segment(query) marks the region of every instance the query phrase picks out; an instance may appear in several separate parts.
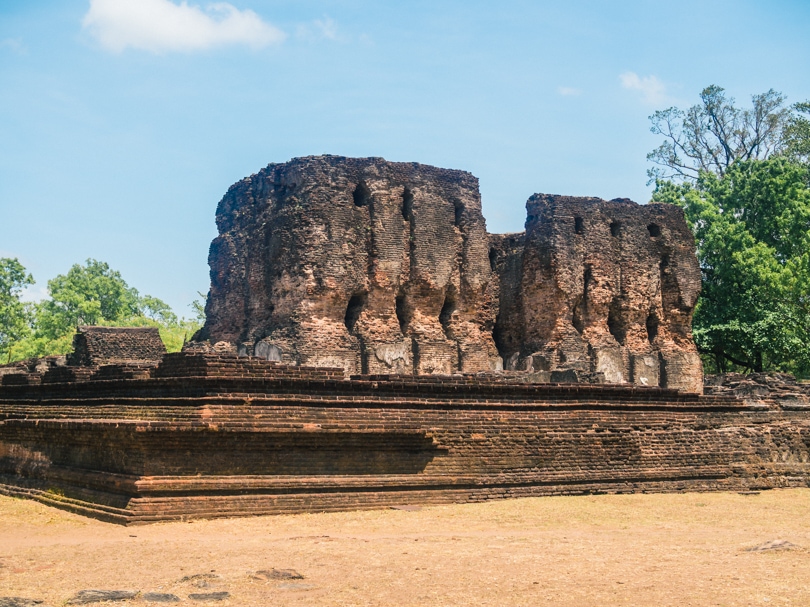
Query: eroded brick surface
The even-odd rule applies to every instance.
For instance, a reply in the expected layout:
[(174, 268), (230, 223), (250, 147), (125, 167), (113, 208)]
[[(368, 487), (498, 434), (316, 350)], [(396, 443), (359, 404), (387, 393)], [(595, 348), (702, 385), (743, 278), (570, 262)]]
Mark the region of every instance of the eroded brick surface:
[(73, 340), (73, 351), (67, 358), (67, 366), (96, 366), (120, 363), (158, 363), (167, 352), (156, 327), (125, 327), (80, 326)]
[(495, 337), (507, 368), (540, 371), (570, 370), (573, 378), (578, 373), (600, 373), (608, 383), (630, 382), (640, 385), (660, 385), (698, 393), (702, 391), (702, 367), (691, 333), (692, 313), (700, 291), (700, 275), (693, 238), (678, 206), (658, 204), (641, 205), (622, 199), (614, 201), (536, 194), (527, 201), (528, 214), (525, 234), (492, 236), (493, 255), (500, 280), (500, 312), (496, 326)]
[(372, 158), (360, 159), (323, 156), (296, 159), (266, 168), (233, 186), (220, 203), (216, 215), (220, 234), (212, 244), (209, 259), (212, 281), (205, 326), (189, 349), (227, 351), (295, 364), (342, 367), (346, 373), (439, 373), (495, 371), (504, 368), (528, 372), (538, 381), (580, 381), (658, 385), (698, 392), (702, 390), (701, 364), (691, 336), (691, 316), (701, 285), (693, 240), (680, 209), (670, 205), (638, 205), (626, 199), (612, 201), (537, 194), (528, 199), (526, 233), (488, 236), (482, 215), (477, 180), (468, 173)]
[(209, 260), (212, 280), (205, 327), (197, 339), (234, 344), (236, 350), (270, 359), (306, 365), (341, 367), (347, 372), (443, 373), (488, 370), (501, 365), (491, 334), (497, 309), (497, 281), (490, 269), (486, 230), (480, 204), (477, 179), (470, 174), (411, 163), (393, 163), (374, 158), (358, 159), (325, 156), (304, 158), (268, 167), (232, 186), (219, 205), (216, 218), (220, 234), (212, 243)]

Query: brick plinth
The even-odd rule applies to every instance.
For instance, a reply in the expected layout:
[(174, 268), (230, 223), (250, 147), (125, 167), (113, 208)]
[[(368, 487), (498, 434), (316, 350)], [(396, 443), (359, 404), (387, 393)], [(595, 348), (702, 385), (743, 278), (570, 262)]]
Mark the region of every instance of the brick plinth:
[(175, 519), (387, 507), (395, 504), (476, 501), (509, 497), (600, 492), (738, 490), (807, 485), (810, 473), (810, 415), (802, 408), (755, 406), (730, 397), (707, 397), (664, 389), (615, 385), (534, 384), (468, 375), (422, 377), (374, 375), (342, 379), (342, 370), (290, 367), (254, 359), (180, 354), (167, 356), (149, 379), (98, 379), (0, 387), (0, 492), (34, 499), (102, 519), (129, 524)]

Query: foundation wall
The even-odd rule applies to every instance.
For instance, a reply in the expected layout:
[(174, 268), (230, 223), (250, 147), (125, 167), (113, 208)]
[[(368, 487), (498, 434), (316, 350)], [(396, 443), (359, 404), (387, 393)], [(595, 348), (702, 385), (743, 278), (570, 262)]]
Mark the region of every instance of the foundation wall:
[(132, 523), (189, 518), (385, 507), (396, 504), (458, 502), (521, 496), (609, 492), (705, 490), (745, 490), (808, 485), (810, 477), (810, 419), (805, 408), (755, 406), (733, 398), (696, 396), (663, 389), (605, 385), (521, 384), (464, 376), (431, 378), (363, 376), (348, 380), (329, 378), (323, 369), (279, 374), (239, 378), (219, 376), (213, 363), (203, 376), (137, 380), (92, 381), (58, 385), (6, 386), (0, 389), (0, 493), (23, 496), (117, 522)]

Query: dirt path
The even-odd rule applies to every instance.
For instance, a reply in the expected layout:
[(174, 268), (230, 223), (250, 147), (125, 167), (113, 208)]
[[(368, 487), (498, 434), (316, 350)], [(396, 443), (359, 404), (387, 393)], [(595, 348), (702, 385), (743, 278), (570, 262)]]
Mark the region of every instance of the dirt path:
[[(83, 589), (139, 590), (140, 597), (120, 605), (148, 605), (144, 593), (174, 594), (183, 601), (177, 605), (395, 605), (528, 605), (810, 605), (810, 489), (771, 491), (755, 495), (719, 494), (627, 495), (543, 498), (427, 508), (419, 511), (389, 510), (170, 523), (126, 528), (98, 522), (26, 501), (0, 497), (0, 595), (44, 599), (47, 606), (56, 607)], [(188, 594), (211, 594), (229, 592), (227, 600), (198, 604)], [(746, 551), (775, 539), (791, 543), (792, 549)], [(273, 569), (298, 571), (304, 579), (284, 579), (284, 573), (271, 574)]]

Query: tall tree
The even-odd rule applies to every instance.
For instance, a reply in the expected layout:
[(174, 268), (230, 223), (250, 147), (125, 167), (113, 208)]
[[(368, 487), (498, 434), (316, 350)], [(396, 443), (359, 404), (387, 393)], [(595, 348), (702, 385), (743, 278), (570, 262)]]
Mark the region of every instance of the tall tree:
[(707, 171), (723, 177), (735, 161), (762, 160), (785, 152), (788, 148), (788, 132), (793, 132), (796, 137), (802, 137), (801, 129), (790, 130), (789, 125), (794, 124), (797, 106), (789, 107), (785, 105), (785, 96), (772, 89), (762, 94), (752, 96), (752, 107), (747, 109), (735, 107), (735, 99), (726, 97), (724, 89), (713, 84), (701, 91), (699, 103), (684, 111), (674, 107), (655, 112), (651, 117), (651, 132), (664, 137), (662, 144), (647, 155), (647, 159), (658, 166), (647, 171), (651, 182), (668, 179), (696, 181), (701, 171)]
[(694, 183), (676, 184), (659, 180), (653, 196), (654, 201), (681, 205), (695, 235), (703, 279), (703, 291), (694, 315), (694, 336), (699, 349), (710, 361), (710, 370), (789, 371), (805, 377), (810, 373), (810, 192), (807, 169), (784, 158), (772, 158), (764, 161), (750, 160), (733, 162), (719, 175), (704, 170)]
[(59, 275), (48, 281), (49, 299), (41, 303), (37, 321), (37, 334), (54, 340), (71, 332), (80, 324), (92, 325), (119, 322), (140, 315), (140, 298), (137, 290), (130, 288), (117, 271), (111, 269), (108, 264), (89, 258), (84, 265), (74, 264), (65, 275)]
[(10, 350), (13, 343), (30, 333), (31, 314), (29, 308), (20, 298), (22, 291), (26, 286), (34, 283), (33, 278), (16, 258), (0, 258), (0, 364), (8, 362)]
[(810, 102), (801, 102), (793, 106), (794, 111), (789, 120), (785, 128), (786, 156), (792, 160), (810, 167)]

